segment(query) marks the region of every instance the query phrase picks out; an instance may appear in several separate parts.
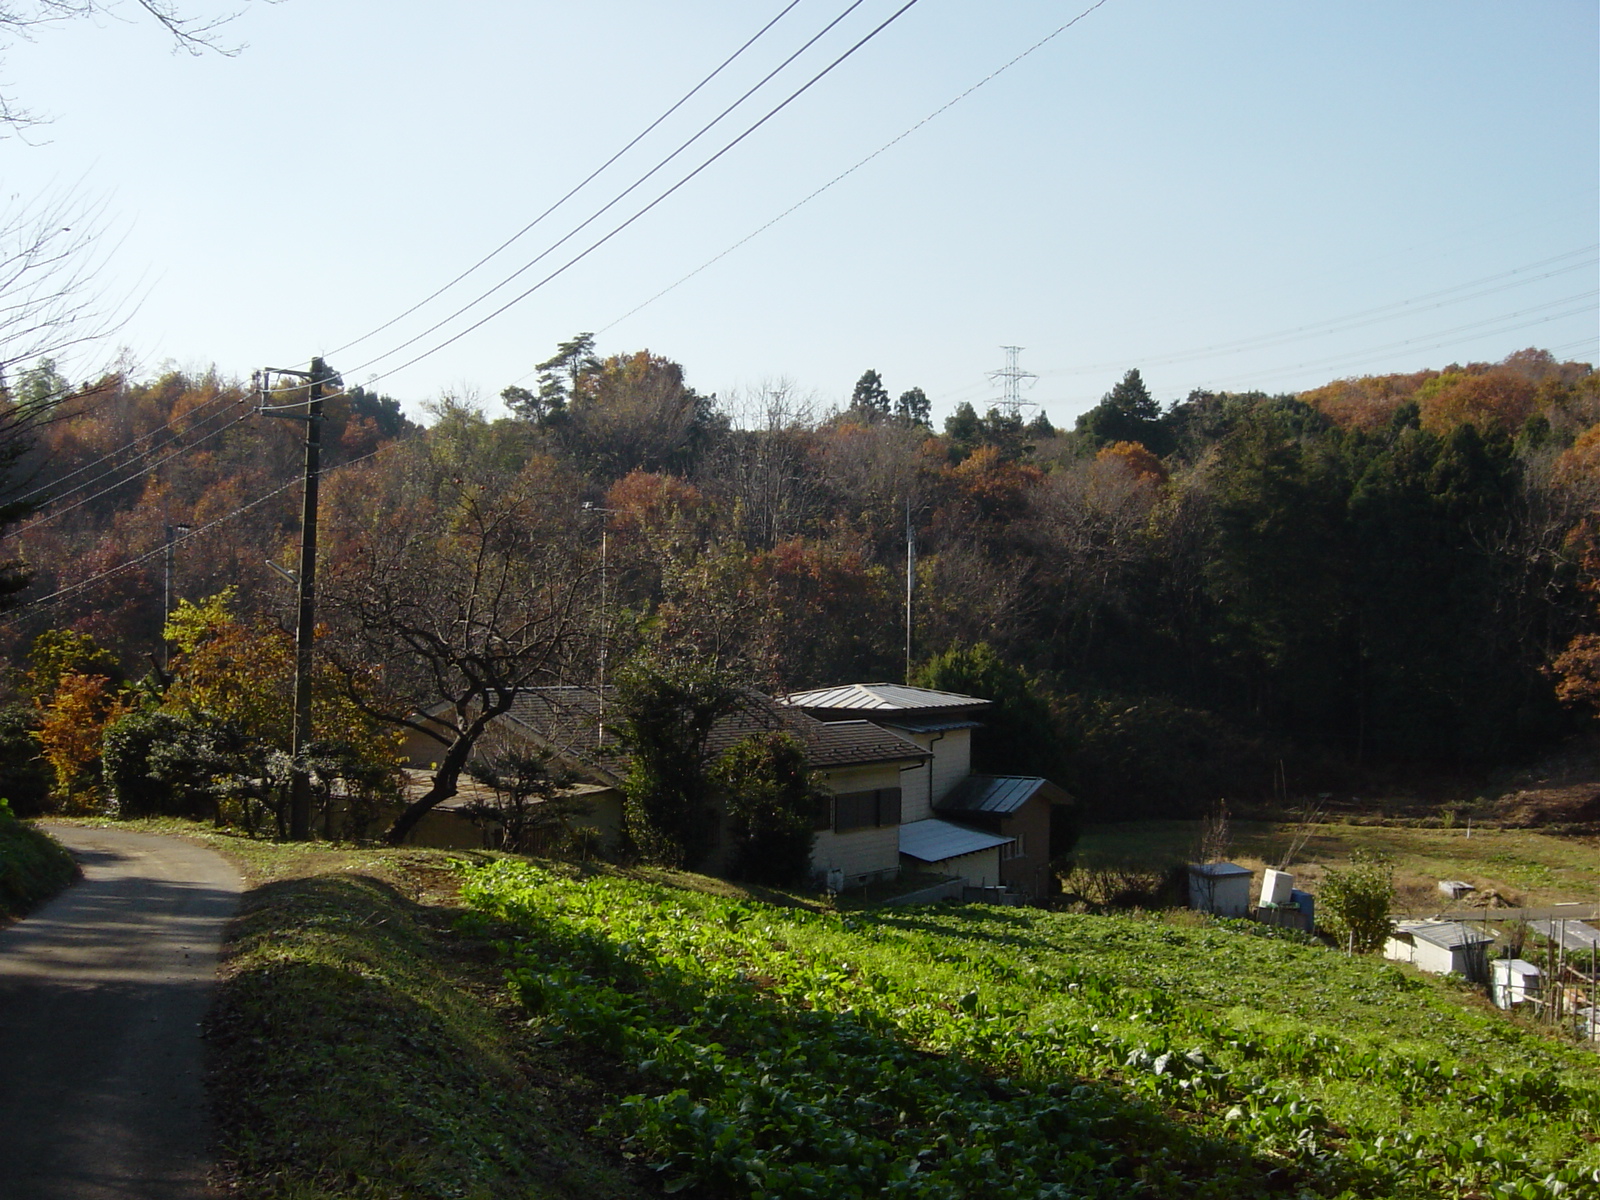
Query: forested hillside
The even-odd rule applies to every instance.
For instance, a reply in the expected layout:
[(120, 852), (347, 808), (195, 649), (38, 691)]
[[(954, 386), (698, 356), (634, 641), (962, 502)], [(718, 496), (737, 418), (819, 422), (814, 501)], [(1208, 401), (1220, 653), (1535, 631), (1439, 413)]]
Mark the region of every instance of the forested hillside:
[[(908, 536), (913, 550), (912, 667), (958, 645), (988, 644), (1046, 706), (1050, 754), (1093, 811), (1174, 816), (1228, 797), (1352, 787), (1379, 772), (1482, 772), (1543, 751), (1579, 727), (1600, 688), (1600, 386), (1590, 368), (1528, 349), (1497, 363), (1338, 381), (1298, 395), (1195, 393), (1162, 408), (1132, 370), (1070, 431), (965, 404), (936, 431), (919, 388), (892, 395), (870, 370), (847, 403), (825, 411), (780, 388), (723, 400), (695, 392), (682, 365), (648, 352), (598, 358), (586, 334), (561, 345), (534, 390), (507, 388), (505, 419), (445, 398), (421, 429), (391, 399), (352, 388), (327, 402), (322, 534), (330, 611), (348, 616), (377, 583), (433, 612), (464, 611), (458, 588), (487, 549), (538, 544), (523, 591), (544, 595), (566, 639), (540, 668), (551, 681), (589, 683), (642, 646), (696, 647), (768, 690), (905, 676)], [(114, 376), (77, 390), (43, 363), (17, 380), (7, 404), (52, 406), (8, 469), (9, 497), (31, 511), (5, 529), (3, 551), (29, 579), (4, 617), (4, 650), (18, 668), (41, 633), (58, 628), (90, 635), (132, 680), (160, 660), (167, 541), (174, 605), (234, 589), (238, 619), (292, 629), (294, 589), (266, 565), (294, 566), (303, 424), (257, 416), (247, 383), (176, 372), (142, 382)], [(360, 645), (333, 621), (328, 646), (352, 672)]]

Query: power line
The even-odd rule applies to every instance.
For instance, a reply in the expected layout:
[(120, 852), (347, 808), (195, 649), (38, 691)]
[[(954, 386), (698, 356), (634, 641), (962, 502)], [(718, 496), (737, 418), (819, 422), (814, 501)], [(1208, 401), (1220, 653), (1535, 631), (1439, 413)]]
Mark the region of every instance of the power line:
[(237, 425), (252, 415), (246, 412), (200, 438), (181, 447), (171, 454), (64, 508), (55, 509), (0, 536), (0, 543), (25, 535), (112, 492), (125, 485), (150, 474), (164, 465)]
[(714, 79), (799, 4), (801, 0), (791, 0), (783, 9), (671, 106), (592, 172), (512, 236), (448, 282), (397, 316), (347, 343), (328, 352), (330, 357), (365, 341), (414, 313), (468, 277), (512, 245), (554, 212), (652, 132)]
[[(156, 548), (49, 594), (26, 602), (5, 616), (0, 628), (11, 628), (23, 618), (44, 608), (58, 605), (71, 596), (132, 569), (166, 552), (168, 546), (164, 543)], [(172, 545), (180, 545), (201, 535), (258, 507), (302, 481), (301, 475), (297, 474), (284, 483), (225, 514), (172, 539)], [(412, 440), (408, 438), (394, 440), (358, 457), (325, 469), (322, 474), (327, 476), (375, 457), (392, 446)]]
[[(1399, 316), (1430, 311), (1480, 298), (1596, 265), (1600, 260), (1594, 256), (1600, 245), (1589, 245), (1520, 267), (1407, 299), (1310, 324), (1199, 348), (1156, 356), (1136, 356), (1143, 365), (1165, 365), (1246, 350), (1269, 348), (1304, 338), (1360, 328)], [(1120, 364), (1107, 362), (1064, 370), (1052, 368), (1041, 373), (1046, 376), (1087, 373), (1114, 369)], [(1512, 278), (1562, 261), (1567, 264), (1526, 278)], [(1580, 256), (1584, 256), (1580, 262), (1566, 262)]]
[[(774, 77), (848, 16), (866, 0), (855, 0), (825, 26), (804, 43), (800, 48), (792, 53), (777, 66), (770, 71), (760, 80), (698, 130), (669, 154), (656, 163), (651, 169), (637, 179), (625, 189), (556, 241), (547, 247), (531, 260), (484, 292), (427, 328), (396, 346), (356, 366), (352, 371), (359, 372), (400, 352), (410, 346), (438, 331), (451, 322), (465, 314), (512, 282), (556, 250), (611, 209), (664, 168), (729, 115), (743, 104), (757, 91), (763, 87)], [(773, 114), (769, 114), (717, 154), (705, 162), (693, 173), (646, 208), (624, 225), (613, 231), (613, 235), (629, 224), (644, 212), (669, 195), (695, 174), (706, 167), (761, 124)], [(430, 354), (450, 344), (465, 333), (477, 328), (479, 325), (472, 325), (454, 338), (429, 351)], [(555, 276), (550, 276), (511, 302), (515, 304)], [(490, 320), (506, 309), (502, 307), (490, 315)], [(862, 43), (858, 43), (857, 47), (853, 47), (844, 57), (848, 57)], [(837, 65), (837, 61), (821, 73), (826, 74), (832, 67)], [(408, 366), (421, 359), (414, 359), (403, 365)], [(392, 370), (379, 377), (385, 377), (395, 372)], [(590, 251), (585, 251), (575, 262), (585, 256)], [(811, 85), (809, 83), (799, 91), (803, 91)], [(869, 34), (867, 40), (877, 32), (876, 29), (873, 34)], [(569, 262), (561, 270), (573, 264)], [(798, 92), (788, 98), (792, 100)], [(911, 5), (918, 0), (910, 0)], [(810, 82), (815, 82), (819, 75)], [(596, 247), (591, 245), (590, 250)], [(896, 12), (895, 17), (900, 14)], [(891, 16), (890, 21), (895, 18)], [(775, 108), (773, 112), (779, 111)], [(790, 102), (786, 100), (784, 104)]]
[[(1124, 359), (1064, 369), (1058, 368), (1041, 372), (1043, 376), (1080, 375), (1119, 369), (1131, 361), (1144, 365), (1167, 365), (1249, 349), (1260, 349), (1362, 327), (1395, 317), (1430, 311), (1550, 278), (1594, 265), (1597, 246), (1591, 244), (1509, 270), (1478, 278), (1410, 298), (1288, 329), (1187, 351), (1155, 355), (1128, 355)], [(937, 394), (935, 400), (948, 402), (970, 396), (986, 388), (985, 382), (978, 381)], [(1579, 257), (1589, 257), (1537, 275), (1511, 279), (1527, 272)], [(1476, 288), (1483, 289), (1430, 305), (1425, 302)], [(1496, 321), (1510, 318), (1504, 314), (1487, 320)], [(1483, 288), (1486, 283), (1500, 286)]]
[(883, 145), (709, 260), (616, 319), (601, 327), (598, 332), (605, 332), (652, 304), (743, 246), (884, 153), (1085, 18), (1109, 0), (1098, 1), (1029, 47)]
[[(485, 316), (413, 358), (373, 378), (380, 379), (398, 373), (442, 350), (496, 318), (562, 274), (629, 227), (687, 184), (733, 149), (880, 33), (920, 0), (907, 0), (901, 7), (767, 113), (652, 201), (541, 280)], [(354, 369), (360, 370), (370, 363)]]
[[(171, 436), (168, 445), (194, 433), (202, 426), (224, 414), (215, 412), (210, 415), (194, 422), (181, 431), (176, 430), (169, 424), (165, 424), (98, 458), (59, 479), (43, 485), (19, 497), (18, 501), (27, 501), (57, 485), (84, 473), (99, 464), (130, 451), (145, 453), (137, 450), (138, 444), (158, 437), (164, 433)], [(108, 470), (63, 491), (59, 491), (40, 502), (41, 505), (54, 504), (135, 464), (129, 462)], [(190, 411), (189, 416), (206, 408), (225, 403), (244, 403), (246, 398), (223, 393)]]

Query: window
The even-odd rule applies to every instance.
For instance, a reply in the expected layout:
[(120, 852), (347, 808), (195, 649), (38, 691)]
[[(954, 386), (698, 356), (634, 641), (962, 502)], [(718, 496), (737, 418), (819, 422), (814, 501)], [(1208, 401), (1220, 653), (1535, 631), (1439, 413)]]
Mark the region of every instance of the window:
[[(901, 789), (897, 787), (839, 794), (833, 798), (833, 829), (839, 833), (857, 829), (900, 825), (901, 821)], [(817, 828), (827, 828), (825, 824)]]
[(1003, 846), (1001, 852), (1002, 861), (1025, 856), (1025, 834), (1017, 833), (1014, 841)]

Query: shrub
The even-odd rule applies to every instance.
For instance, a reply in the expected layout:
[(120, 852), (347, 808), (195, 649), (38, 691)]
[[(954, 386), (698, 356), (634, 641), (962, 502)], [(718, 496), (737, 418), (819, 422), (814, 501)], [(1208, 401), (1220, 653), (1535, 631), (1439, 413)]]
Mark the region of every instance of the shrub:
[(0, 800), (0, 915), (13, 916), (22, 915), (67, 885), (77, 873), (76, 865), (66, 850), (46, 835), (14, 818), (4, 800)]
[(101, 743), (102, 774), (118, 814), (127, 818), (159, 815), (205, 817), (216, 813), (216, 779), (227, 772), (231, 762), (218, 745), (218, 728), (198, 715), (157, 710), (139, 710), (125, 715), (107, 727)]
[(1328, 870), (1317, 897), (1318, 925), (1341, 945), (1359, 953), (1369, 953), (1381, 949), (1391, 930), (1389, 914), (1394, 899), (1393, 864), (1384, 857), (1357, 850), (1349, 868)]
[(749, 735), (723, 753), (714, 770), (715, 781), (725, 794), (731, 845), (727, 871), (732, 878), (780, 886), (793, 886), (803, 883), (809, 871), (814, 837), (814, 814), (819, 793), (806, 766), (804, 746), (792, 734), (769, 732)]
[(16, 816), (31, 817), (50, 811), (50, 792), (53, 774), (41, 754), (40, 744), (35, 735), (38, 725), (37, 715), (29, 705), (13, 704), (0, 708), (0, 796), (7, 797)]

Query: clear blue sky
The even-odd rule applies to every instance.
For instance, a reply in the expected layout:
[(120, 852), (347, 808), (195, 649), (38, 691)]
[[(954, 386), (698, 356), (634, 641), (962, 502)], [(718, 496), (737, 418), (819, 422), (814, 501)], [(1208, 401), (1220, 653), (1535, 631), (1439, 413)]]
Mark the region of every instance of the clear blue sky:
[[(597, 329), (602, 352), (646, 348), (682, 361), (694, 386), (724, 395), (783, 378), (824, 405), (840, 401), (868, 366), (895, 392), (920, 384), (943, 416), (960, 399), (985, 404), (1007, 343), (1040, 378), (1028, 395), (1064, 424), (1136, 365), (1163, 401), (1202, 387), (1291, 391), (1346, 375), (1496, 358), (1531, 344), (1590, 362), (1600, 358), (1594, 244), (1600, 241), (1600, 93), (1594, 0), (1355, 2), (1113, 0), (779, 223), (654, 302), (634, 310), (1077, 15), (1091, 2), (923, 0), (749, 139), (593, 255), (474, 333), (375, 384), (413, 407), (449, 388), (493, 398), (572, 332)], [(60, 26), (5, 50), (6, 93), (54, 119), (29, 139), (0, 141), (3, 192), (14, 204), (63, 188), (104, 203), (111, 255), (101, 286), (144, 296), (122, 336), (148, 373), (166, 362), (242, 375), (323, 354), (354, 383), (392, 369), (461, 327), (469, 317), (379, 359), (524, 264), (627, 185), (841, 11), (849, 0), (803, 0), (717, 80), (564, 207), (447, 295), (357, 346), (344, 345), (405, 311), (522, 227), (677, 99), (787, 3), (490, 0), (474, 5), (257, 0), (222, 36), (245, 44), (237, 57), (176, 55), (131, 2), (114, 19)], [(569, 244), (579, 250), (728, 140), (897, 8), (900, 0), (869, 0), (688, 153)], [(559, 250), (496, 297), (501, 303), (571, 256)]]

